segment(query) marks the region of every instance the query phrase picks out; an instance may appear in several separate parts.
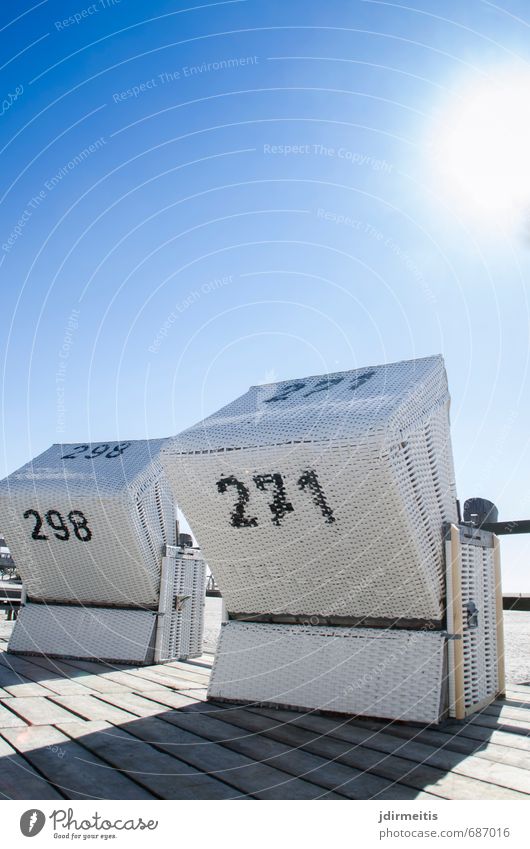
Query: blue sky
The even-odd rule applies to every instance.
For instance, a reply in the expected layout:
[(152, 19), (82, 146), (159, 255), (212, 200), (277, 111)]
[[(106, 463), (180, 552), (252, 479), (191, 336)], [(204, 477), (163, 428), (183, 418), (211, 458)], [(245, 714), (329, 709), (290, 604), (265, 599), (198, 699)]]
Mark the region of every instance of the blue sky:
[[(472, 212), (469, 197), (450, 191), (452, 178), (441, 171), (435, 144), (446, 132), (454, 103), (473, 106), (477, 85), (493, 91), (500, 74), (524, 80), (530, 58), (529, 9), (525, 2), (417, 2), (412, 6), (375, 2), (260, 2), (256, 0), (208, 4), (48, 0), (1, 4), (2, 92), (0, 273), (2, 284), (2, 476), (55, 442), (155, 437), (176, 433), (244, 392), (252, 384), (443, 352), (452, 394), (453, 442), (460, 499), (479, 494), (496, 501), (503, 519), (530, 517), (528, 431), (528, 241), (525, 214), (518, 210), (514, 221), (500, 205), (486, 220)], [(530, 592), (529, 541), (503, 539), (505, 589)], [(501, 166), (520, 167), (509, 143), (488, 153), (489, 128), (476, 151), (486, 159), (480, 188), (489, 200), (488, 183)]]

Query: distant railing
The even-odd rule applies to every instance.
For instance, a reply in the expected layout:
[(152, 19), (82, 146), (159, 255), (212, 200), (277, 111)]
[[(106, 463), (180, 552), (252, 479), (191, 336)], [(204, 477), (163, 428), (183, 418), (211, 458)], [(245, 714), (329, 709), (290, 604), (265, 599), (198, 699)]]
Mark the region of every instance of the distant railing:
[(13, 560), (10, 555), (0, 554), (0, 579), (8, 579), (13, 578), (16, 574), (16, 566)]
[(508, 593), (503, 595), (503, 610), (530, 611), (530, 594), (524, 594)]
[(207, 579), (206, 590), (206, 596), (212, 597), (221, 597), (221, 593), (217, 584), (216, 584), (214, 576), (210, 574)]
[(16, 567), (9, 549), (6, 544), (4, 537), (0, 533), (0, 579), (11, 578), (15, 576), (16, 572)]
[(0, 611), (5, 611), (8, 619), (16, 619), (20, 608), (25, 604), (26, 598), (26, 593), (25, 588), (21, 582), (16, 580), (0, 580)]

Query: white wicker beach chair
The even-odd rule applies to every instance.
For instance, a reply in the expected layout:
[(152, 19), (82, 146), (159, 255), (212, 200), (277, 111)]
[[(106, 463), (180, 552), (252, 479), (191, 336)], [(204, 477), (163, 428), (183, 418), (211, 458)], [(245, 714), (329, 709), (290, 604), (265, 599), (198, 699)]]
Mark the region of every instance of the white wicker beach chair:
[[(10, 643), (11, 651), (33, 651), (74, 656), (95, 656), (141, 662), (154, 660), (157, 635), (164, 623), (169, 629), (163, 640), (159, 633), (158, 642), (178, 654), (200, 653), (202, 634), (202, 612), (192, 616), (194, 637), (185, 650), (170, 637), (171, 606), (166, 599), (179, 594), (178, 584), (188, 573), (189, 558), (176, 545), (176, 520), (174, 499), (159, 458), (164, 440), (132, 440), (73, 445), (57, 444), (0, 482), (0, 520), (31, 603), (21, 614)], [(201, 575), (206, 571), (202, 559), (195, 558), (196, 588), (202, 606)], [(163, 575), (163, 554), (167, 547), (173, 551)], [(192, 593), (186, 603), (186, 610), (199, 609)], [(163, 597), (167, 616), (161, 616), (160, 604)]]
[(284, 614), (325, 617), (341, 623), (380, 618), (438, 622), (442, 619), (443, 569), (442, 524), (458, 519), (449, 430), (449, 396), (442, 358), (430, 358), (251, 388), (243, 397), (166, 443), (161, 455), (179, 504), (193, 526), (231, 614)]
[(222, 593), (230, 620), (222, 629), (210, 689), (211, 697), (272, 703), (435, 722), (448, 707), (445, 623), (446, 574), (443, 529), (458, 519), (449, 427), (449, 396), (443, 360), (438, 356), (252, 387), (246, 394), (163, 445), (162, 461), (178, 502), (193, 528)]

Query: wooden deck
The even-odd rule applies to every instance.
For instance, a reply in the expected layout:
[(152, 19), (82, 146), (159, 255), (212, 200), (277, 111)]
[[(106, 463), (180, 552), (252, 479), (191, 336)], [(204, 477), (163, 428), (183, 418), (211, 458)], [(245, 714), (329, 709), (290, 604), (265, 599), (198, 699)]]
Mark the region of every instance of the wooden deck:
[(194, 661), (146, 668), (115, 667), (97, 663), (18, 657), (6, 654), (7, 623), (1, 623), (0, 650), (0, 797), (10, 799), (401, 799), (530, 799), (530, 686), (513, 685), (504, 701), (497, 702), (466, 721), (428, 728), (359, 719), (205, 703), (212, 656), (206, 655)]

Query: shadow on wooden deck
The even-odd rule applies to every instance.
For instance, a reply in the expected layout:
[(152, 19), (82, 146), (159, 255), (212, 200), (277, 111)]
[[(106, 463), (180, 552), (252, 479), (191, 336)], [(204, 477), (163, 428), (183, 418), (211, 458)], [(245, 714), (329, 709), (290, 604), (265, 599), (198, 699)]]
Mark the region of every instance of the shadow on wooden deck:
[(514, 684), (505, 701), (495, 703), (464, 722), (449, 722), (442, 726), (420, 727), (399, 723), (205, 702), (211, 655), (192, 662), (133, 668), (81, 661), (15, 656), (0, 652), (0, 793), (4, 798), (131, 799), (345, 799), (528, 799), (530, 794), (530, 687)]

